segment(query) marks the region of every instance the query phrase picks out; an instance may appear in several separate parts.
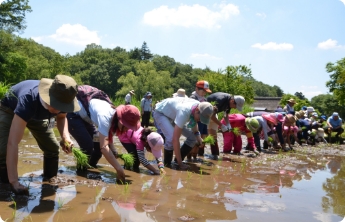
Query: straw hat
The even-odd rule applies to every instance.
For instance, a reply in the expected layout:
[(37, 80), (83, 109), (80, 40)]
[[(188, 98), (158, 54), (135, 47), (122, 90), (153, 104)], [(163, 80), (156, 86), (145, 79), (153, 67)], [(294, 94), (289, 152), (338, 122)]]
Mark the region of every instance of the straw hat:
[(292, 98), (291, 98), (288, 100), (287, 101), (294, 104), (298, 104), (299, 103), (295, 103), (297, 102)]
[(179, 88), (181, 89), (178, 89), (176, 93), (172, 94), (174, 98), (175, 97), (187, 97), (185, 91), (186, 90)]
[(134, 90), (130, 90), (129, 92), (131, 95), (135, 95)]

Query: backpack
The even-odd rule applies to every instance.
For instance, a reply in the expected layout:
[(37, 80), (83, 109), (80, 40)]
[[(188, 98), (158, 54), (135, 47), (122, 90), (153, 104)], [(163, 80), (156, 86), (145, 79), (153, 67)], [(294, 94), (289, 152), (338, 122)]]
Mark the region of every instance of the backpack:
[(98, 89), (98, 88), (87, 85), (78, 85), (78, 92), (76, 96), (77, 98), (82, 104), (89, 117), (90, 117), (89, 106), (89, 101), (92, 99), (98, 99), (103, 100), (107, 102), (112, 105), (114, 105), (107, 94), (101, 90)]

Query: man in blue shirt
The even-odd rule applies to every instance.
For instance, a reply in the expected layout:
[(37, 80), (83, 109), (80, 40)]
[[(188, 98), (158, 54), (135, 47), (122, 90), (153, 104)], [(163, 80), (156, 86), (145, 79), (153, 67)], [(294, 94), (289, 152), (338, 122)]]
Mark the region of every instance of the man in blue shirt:
[(80, 108), (75, 97), (77, 93), (77, 84), (73, 78), (63, 75), (58, 75), (53, 79), (42, 78), (41, 80), (25, 80), (13, 86), (1, 101), (0, 106), (0, 180), (3, 182), (9, 182), (13, 191), (20, 194), (28, 194), (28, 188), (22, 185), (18, 181), (18, 172), (17, 168), (18, 160), (18, 146), (23, 136), (25, 128), (28, 128), (36, 140), (44, 155), (43, 168), (43, 175), (45, 179), (49, 179), (57, 175), (58, 167), (59, 144), (55, 136), (53, 129), (55, 125), (55, 118), (56, 118), (58, 130), (62, 139), (60, 144), (66, 153), (70, 153), (73, 144), (69, 135), (66, 113), (78, 111)]
[(325, 127), (324, 128), (325, 133), (327, 134), (330, 139), (331, 135), (331, 132), (337, 132), (336, 137), (337, 138), (339, 138), (339, 134), (340, 136), (344, 131), (344, 129), (342, 127), (342, 120), (337, 112), (335, 112), (328, 118), (327, 122), (327, 126)]
[(149, 125), (151, 115), (152, 107), (152, 96), (151, 92), (147, 92), (144, 97), (141, 101), (141, 111), (142, 119), (141, 126), (144, 127), (148, 127)]

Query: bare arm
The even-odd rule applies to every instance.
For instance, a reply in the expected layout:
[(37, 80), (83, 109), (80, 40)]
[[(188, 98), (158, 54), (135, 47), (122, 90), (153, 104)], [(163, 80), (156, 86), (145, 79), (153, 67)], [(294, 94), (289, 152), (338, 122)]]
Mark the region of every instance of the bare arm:
[(125, 180), (125, 175), (124, 171), (122, 167), (116, 159), (110, 148), (110, 146), (113, 150), (114, 146), (113, 144), (109, 144), (107, 137), (103, 135), (100, 133), (99, 135), (101, 151), (104, 156), (108, 162), (112, 165), (117, 172), (117, 179), (122, 181), (123, 183)]
[(6, 164), (7, 164), (8, 177), (9, 181), (14, 188), (20, 190), (26, 188), (18, 182), (18, 172), (17, 168), (18, 162), (18, 145), (20, 142), (23, 136), (25, 128), (26, 128), (27, 122), (25, 121), (17, 115), (15, 114), (13, 119), (12, 122), (8, 139), (7, 148)]
[(57, 123), (57, 127), (59, 132), (62, 139), (62, 142), (59, 144), (63, 145), (63, 150), (67, 153), (71, 153), (71, 148), (73, 147), (73, 143), (70, 137), (70, 135), (68, 129), (68, 122), (66, 116), (68, 115), (65, 113), (61, 113), (56, 116)]
[(223, 124), (217, 119), (216, 114), (214, 114), (211, 116), (211, 120), (217, 124), (219, 126), (221, 126)]

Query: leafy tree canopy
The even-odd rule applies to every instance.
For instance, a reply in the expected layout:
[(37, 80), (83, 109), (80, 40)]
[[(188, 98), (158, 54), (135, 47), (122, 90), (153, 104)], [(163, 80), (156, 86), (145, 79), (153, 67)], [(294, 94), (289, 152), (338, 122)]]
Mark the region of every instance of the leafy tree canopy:
[(25, 16), (27, 12), (32, 12), (31, 8), (28, 4), (29, 0), (9, 0), (2, 2), (0, 5), (0, 30), (4, 30), (11, 33), (16, 32), (21, 32), (26, 29), (25, 20)]
[(334, 63), (328, 63), (326, 66), (326, 71), (331, 74), (330, 75), (330, 79), (331, 80), (327, 81), (326, 85), (333, 94), (338, 101), (339, 104), (344, 105), (345, 103), (345, 58), (344, 58)]

